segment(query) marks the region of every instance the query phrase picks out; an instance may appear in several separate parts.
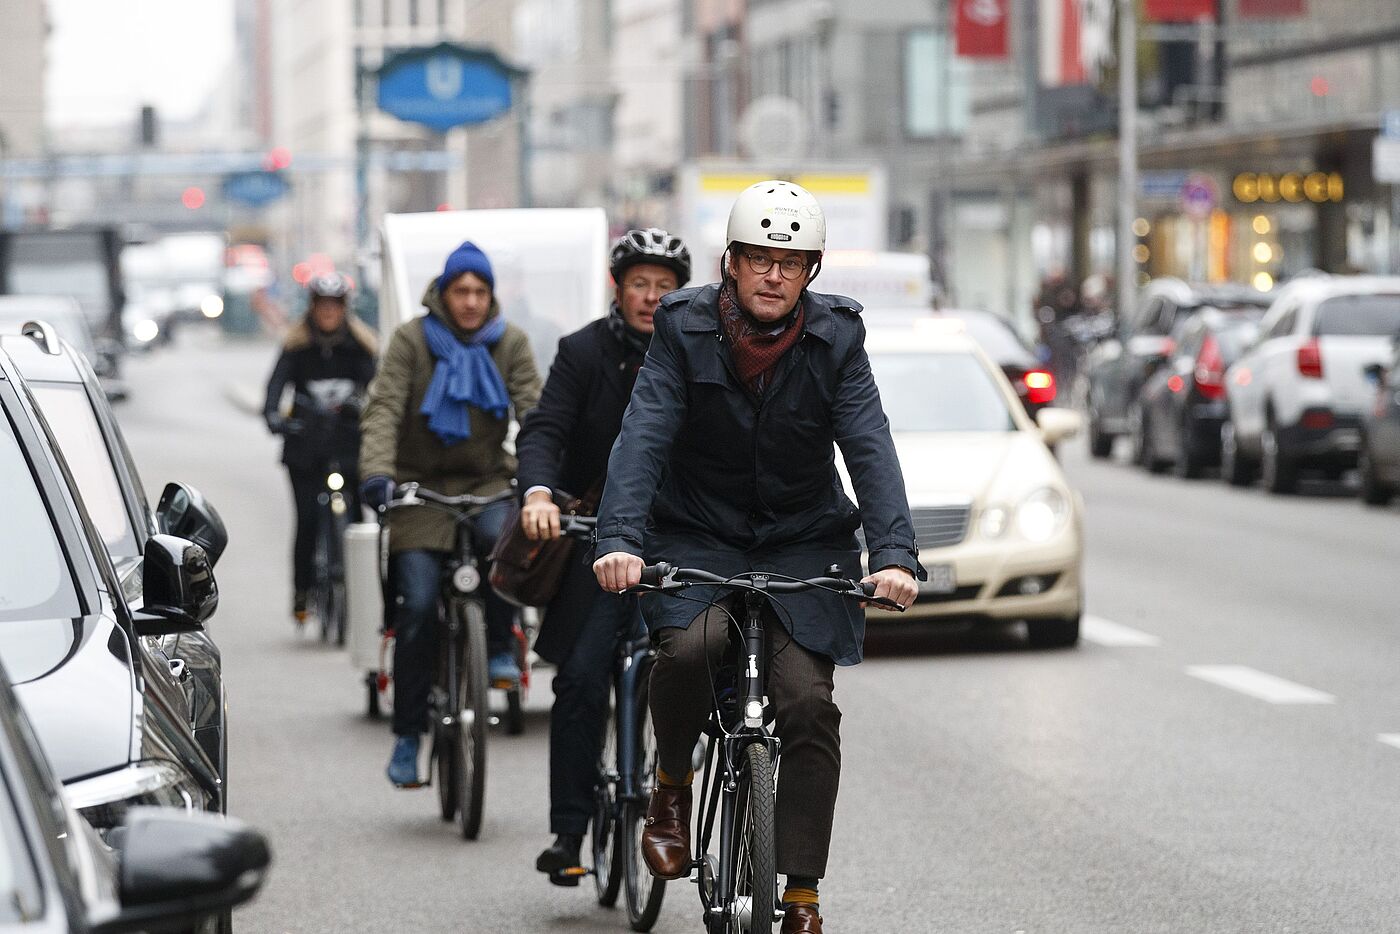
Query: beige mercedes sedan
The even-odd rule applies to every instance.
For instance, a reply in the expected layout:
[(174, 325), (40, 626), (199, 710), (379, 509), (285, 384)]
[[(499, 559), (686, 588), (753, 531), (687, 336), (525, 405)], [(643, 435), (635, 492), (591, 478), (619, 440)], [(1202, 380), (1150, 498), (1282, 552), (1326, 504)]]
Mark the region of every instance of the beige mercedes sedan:
[(905, 615), (870, 609), (868, 618), (872, 626), (915, 618), (996, 622), (1024, 620), (1033, 646), (1069, 646), (1078, 642), (1081, 611), (1082, 499), (1069, 485), (1049, 446), (1079, 431), (1080, 416), (1066, 409), (1046, 408), (1032, 421), (999, 368), (955, 325), (932, 320), (895, 328), (871, 327), (865, 344), (901, 461), (922, 564), (930, 572), (916, 603)]

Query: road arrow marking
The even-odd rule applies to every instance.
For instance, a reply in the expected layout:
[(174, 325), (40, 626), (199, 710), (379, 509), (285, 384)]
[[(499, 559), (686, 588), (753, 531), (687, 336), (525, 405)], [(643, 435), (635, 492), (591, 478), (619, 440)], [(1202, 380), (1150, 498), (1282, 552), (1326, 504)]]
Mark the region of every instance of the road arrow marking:
[(1081, 638), (1101, 646), (1110, 647), (1156, 647), (1161, 645), (1161, 638), (1093, 615), (1085, 615), (1081, 621)]
[(1200, 679), (1273, 704), (1330, 704), (1335, 702), (1336, 696), (1241, 665), (1198, 665), (1186, 667), (1186, 673)]

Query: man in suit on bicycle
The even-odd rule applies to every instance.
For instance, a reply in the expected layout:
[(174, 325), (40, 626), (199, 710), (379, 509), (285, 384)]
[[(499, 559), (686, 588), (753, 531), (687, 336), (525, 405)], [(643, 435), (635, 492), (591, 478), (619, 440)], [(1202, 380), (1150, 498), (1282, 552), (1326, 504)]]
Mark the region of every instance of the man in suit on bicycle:
[[(611, 456), (598, 525), (596, 576), (603, 589), (618, 592), (639, 582), (644, 558), (731, 574), (760, 569), (805, 578), (838, 564), (847, 577), (860, 577), (860, 550), (853, 533), (863, 524), (875, 594), (909, 606), (917, 596), (918, 555), (902, 475), (866, 353), (859, 304), (847, 298), (810, 292), (825, 246), (826, 221), (816, 198), (796, 184), (770, 180), (744, 190), (730, 212), (720, 283), (673, 293), (661, 302), (649, 351)], [(860, 609), (811, 593), (782, 598), (779, 616), (768, 620), (773, 648), (767, 672), (783, 759), (777, 790), (777, 871), (785, 877), (783, 934), (821, 934), (817, 884), (825, 872), (840, 771), (839, 710), (832, 698), (834, 665), (853, 665), (861, 659), (865, 617)], [(727, 643), (727, 614), (714, 608), (699, 615), (687, 601), (650, 602), (643, 609), (659, 650), (649, 689), (659, 755), (658, 785), (652, 796), (642, 843), (648, 866), (660, 878), (682, 878), (690, 871), (691, 752), (712, 708), (711, 672)], [(834, 445), (841, 448), (861, 508), (846, 498), (834, 464)]]
[[(564, 491), (597, 501), (603, 486), (609, 455), (653, 332), (653, 318), (662, 296), (686, 284), (690, 276), (690, 254), (682, 241), (661, 229), (630, 229), (613, 245), (609, 260), (616, 295), (608, 315), (561, 339), (537, 408), (526, 419), (517, 438), (518, 486), (525, 491), (520, 523), (526, 535), (536, 541), (560, 536), (559, 492)], [(547, 612), (535, 649), (541, 657), (557, 665), (550, 735), (551, 831), (557, 838), (538, 858), (536, 867), (558, 885), (577, 886), (581, 845), (593, 811), (598, 758), (609, 707), (610, 674), (618, 635), (635, 624), (635, 601), (601, 591), (586, 560), (573, 560)]]

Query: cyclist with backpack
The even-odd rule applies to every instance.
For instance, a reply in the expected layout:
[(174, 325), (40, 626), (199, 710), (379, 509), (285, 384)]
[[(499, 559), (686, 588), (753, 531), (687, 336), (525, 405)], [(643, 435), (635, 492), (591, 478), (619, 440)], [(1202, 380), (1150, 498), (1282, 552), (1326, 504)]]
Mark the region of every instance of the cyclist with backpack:
[[(809, 191), (787, 182), (769, 180), (741, 192), (729, 215), (720, 283), (672, 293), (660, 303), (652, 342), (611, 456), (598, 522), (595, 573), (602, 588), (616, 593), (639, 583), (644, 558), (730, 574), (759, 569), (805, 579), (836, 565), (845, 577), (861, 578), (856, 529), (863, 526), (875, 594), (908, 606), (917, 598), (920, 569), (902, 473), (866, 355), (859, 303), (806, 289), (819, 272), (826, 232), (823, 211)], [(768, 624), (773, 649), (767, 669), (783, 763), (777, 783), (776, 869), (785, 876), (783, 934), (821, 934), (817, 886), (826, 869), (840, 770), (839, 711), (832, 697), (834, 667), (861, 661), (864, 612), (813, 593), (785, 596)], [(697, 616), (692, 602), (646, 602), (643, 610), (659, 651), (649, 689), (660, 763), (641, 845), (651, 872), (669, 880), (688, 875), (691, 862), (691, 753), (712, 709), (711, 671), (718, 668), (729, 635), (726, 608), (712, 608)], [(833, 461), (840, 446), (861, 508), (846, 498)]]
[[(344, 478), (352, 515), (358, 513), (354, 495), (358, 482), (356, 468), (359, 452), (359, 419), (362, 396), (374, 374), (377, 340), (372, 330), (347, 310), (352, 286), (346, 276), (334, 272), (312, 278), (308, 284), (308, 308), (304, 318), (289, 330), (267, 386), (263, 414), (269, 431), (284, 438), (282, 460), (290, 476), (296, 513), (293, 565), (294, 588), (293, 615), (299, 625), (307, 616), (307, 596), (313, 580), (313, 557), (317, 524), (317, 497), (323, 486), (329, 464), (337, 463)], [(289, 416), (282, 413), (282, 397), (289, 386), (295, 391)]]
[[(616, 289), (609, 314), (562, 338), (537, 408), (527, 418), (517, 439), (518, 483), (525, 496), (520, 520), (525, 534), (536, 541), (560, 536), (560, 490), (598, 501), (611, 451), (651, 338), (654, 315), (663, 295), (683, 286), (690, 278), (691, 258), (684, 242), (660, 229), (629, 229), (612, 247), (609, 267)], [(617, 637), (635, 620), (635, 600), (601, 591), (587, 561), (579, 557), (571, 562), (558, 593), (547, 609), (535, 651), (557, 666), (550, 734), (551, 828), (556, 840), (539, 855), (536, 865), (555, 885), (578, 886), (581, 847), (593, 810), (598, 758), (608, 712), (610, 680)]]

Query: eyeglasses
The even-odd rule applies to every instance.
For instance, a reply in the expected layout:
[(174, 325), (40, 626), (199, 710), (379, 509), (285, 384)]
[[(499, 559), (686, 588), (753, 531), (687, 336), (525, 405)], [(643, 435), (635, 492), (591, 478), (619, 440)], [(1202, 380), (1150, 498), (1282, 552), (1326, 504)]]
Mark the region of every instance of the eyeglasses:
[[(786, 280), (797, 280), (805, 274), (808, 267), (806, 262), (802, 258), (795, 256), (788, 256), (778, 263), (780, 274)], [(758, 275), (763, 275), (769, 272), (773, 266), (775, 261), (772, 256), (765, 253), (749, 252), (743, 252), (743, 256), (752, 272)]]

